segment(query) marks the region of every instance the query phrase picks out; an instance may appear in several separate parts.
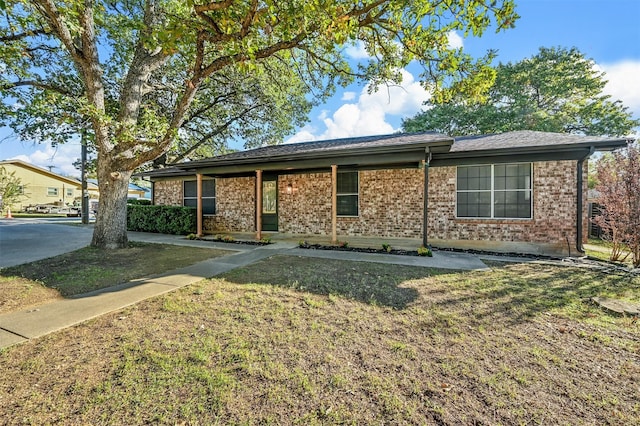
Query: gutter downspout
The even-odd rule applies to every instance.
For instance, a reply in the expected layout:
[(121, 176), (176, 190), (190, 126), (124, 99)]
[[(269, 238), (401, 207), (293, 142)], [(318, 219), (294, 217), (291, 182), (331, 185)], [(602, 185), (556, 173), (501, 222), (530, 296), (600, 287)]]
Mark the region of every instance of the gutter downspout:
[(588, 159), (595, 151), (595, 147), (591, 146), (588, 154), (581, 158), (577, 162), (577, 186), (576, 227), (576, 248), (579, 253), (584, 253), (583, 245), (582, 241), (583, 225), (582, 221), (583, 217), (582, 213), (583, 195), (583, 169), (584, 161)]
[(429, 173), (429, 167), (432, 156), (429, 147), (425, 147), (425, 160), (423, 160), (424, 176), (424, 183), (423, 198), (424, 202), (423, 209), (423, 234), (422, 243), (423, 247), (428, 247), (428, 195)]

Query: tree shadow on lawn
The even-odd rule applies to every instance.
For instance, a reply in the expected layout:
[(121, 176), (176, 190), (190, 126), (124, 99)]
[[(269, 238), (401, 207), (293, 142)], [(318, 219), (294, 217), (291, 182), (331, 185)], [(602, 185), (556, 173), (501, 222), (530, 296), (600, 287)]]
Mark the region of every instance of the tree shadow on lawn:
[(321, 295), (338, 295), (368, 304), (390, 307), (396, 309), (404, 309), (419, 297), (419, 291), (411, 287), (402, 287), (402, 283), (410, 280), (421, 279), (440, 274), (452, 273), (452, 271), (418, 267), (367, 262), (357, 262), (327, 259), (318, 259), (306, 257), (282, 256), (274, 256), (251, 265), (228, 272), (221, 277), (230, 282), (241, 284), (264, 284), (278, 286)]
[(566, 315), (579, 317), (593, 314), (595, 305), (590, 300), (596, 296), (638, 300), (640, 293), (640, 277), (627, 274), (610, 274), (596, 270), (560, 265), (547, 265), (531, 263), (517, 263), (492, 267), (492, 271), (466, 273), (463, 280), (449, 276), (439, 277), (438, 282), (447, 284), (451, 292), (442, 298), (440, 286), (428, 287), (421, 293), (424, 298), (438, 299), (435, 303), (440, 307), (444, 307), (453, 311), (465, 311), (476, 320), (487, 320), (500, 321), (506, 325), (513, 325), (524, 322), (540, 314), (562, 310)]
[(526, 263), (510, 264), (494, 266), (491, 271), (453, 271), (407, 266), (308, 258), (288, 256), (275, 256), (254, 264), (228, 272), (221, 277), (238, 284), (268, 284), (323, 295), (338, 295), (372, 305), (385, 306), (400, 310), (410, 306), (433, 311), (438, 310), (469, 318), (473, 322), (498, 321), (506, 325), (524, 322), (542, 313), (559, 310), (572, 314), (584, 315), (592, 311), (588, 302), (595, 296), (630, 298), (637, 298), (640, 293), (640, 277), (607, 274), (599, 271), (572, 267)]

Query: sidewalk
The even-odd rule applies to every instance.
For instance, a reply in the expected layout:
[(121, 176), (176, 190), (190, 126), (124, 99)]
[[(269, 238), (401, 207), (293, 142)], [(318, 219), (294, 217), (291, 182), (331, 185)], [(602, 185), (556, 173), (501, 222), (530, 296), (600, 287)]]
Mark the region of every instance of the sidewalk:
[(304, 249), (297, 248), (297, 244), (289, 241), (279, 241), (266, 246), (259, 246), (219, 243), (208, 241), (187, 240), (182, 237), (158, 234), (130, 233), (130, 240), (137, 241), (215, 248), (236, 251), (236, 253), (200, 262), (193, 265), (147, 279), (134, 281), (72, 298), (41, 305), (34, 308), (0, 315), (0, 349), (48, 334), (80, 323), (110, 312), (116, 311), (149, 298), (164, 294), (199, 281), (219, 275), (236, 268), (248, 265), (274, 255), (287, 255), (336, 259), (354, 261), (360, 261), (463, 270), (477, 270), (486, 269), (486, 265), (475, 256), (461, 253), (435, 252), (433, 257), (422, 257)]

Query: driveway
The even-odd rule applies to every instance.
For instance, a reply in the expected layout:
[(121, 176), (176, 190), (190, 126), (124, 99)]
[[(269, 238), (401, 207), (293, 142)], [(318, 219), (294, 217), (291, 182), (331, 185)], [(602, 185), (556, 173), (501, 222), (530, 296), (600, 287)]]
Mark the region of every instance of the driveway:
[(0, 268), (25, 263), (66, 253), (90, 245), (93, 231), (93, 226), (75, 226), (62, 224), (68, 221), (57, 223), (48, 220), (26, 219), (4, 219), (0, 220)]

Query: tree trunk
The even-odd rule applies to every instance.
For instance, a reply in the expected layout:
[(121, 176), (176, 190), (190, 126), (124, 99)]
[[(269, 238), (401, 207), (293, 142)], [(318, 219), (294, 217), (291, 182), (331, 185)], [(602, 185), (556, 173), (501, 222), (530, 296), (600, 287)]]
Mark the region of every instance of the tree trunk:
[(118, 172), (116, 167), (112, 167), (114, 162), (105, 157), (105, 161), (99, 161), (98, 175), (100, 198), (99, 197), (98, 211), (91, 245), (98, 248), (109, 249), (124, 248), (128, 246), (127, 227), (127, 208), (128, 186), (133, 170), (119, 170)]

